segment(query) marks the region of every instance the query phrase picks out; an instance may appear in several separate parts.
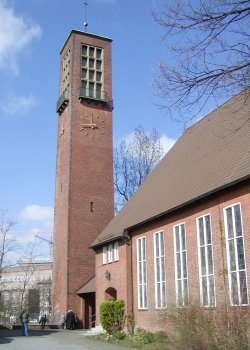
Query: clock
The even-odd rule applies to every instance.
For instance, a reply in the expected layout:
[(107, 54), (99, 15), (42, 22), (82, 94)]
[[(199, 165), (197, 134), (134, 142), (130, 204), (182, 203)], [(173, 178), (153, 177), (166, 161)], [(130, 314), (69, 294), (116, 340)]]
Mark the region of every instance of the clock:
[(101, 114), (97, 114), (95, 117), (93, 113), (92, 112), (89, 116), (86, 112), (84, 115), (85, 116), (80, 116), (81, 121), (79, 122), (80, 126), (80, 131), (84, 133), (83, 134), (84, 136), (88, 136), (92, 139), (97, 135), (104, 135), (104, 128), (105, 128), (104, 124), (104, 120)]

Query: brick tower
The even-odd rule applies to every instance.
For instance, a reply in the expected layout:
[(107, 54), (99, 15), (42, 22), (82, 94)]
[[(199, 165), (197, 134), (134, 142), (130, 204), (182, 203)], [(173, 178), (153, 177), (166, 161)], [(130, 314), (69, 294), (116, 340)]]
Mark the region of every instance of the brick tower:
[(112, 144), (112, 98), (111, 39), (86, 32), (72, 30), (61, 51), (60, 88), (60, 97), (57, 103), (58, 127), (56, 177), (54, 231), (53, 283), (52, 298), (53, 319), (56, 324), (61, 314), (72, 308), (84, 322), (84, 301), (75, 292), (95, 275), (94, 253), (89, 246), (114, 215)]

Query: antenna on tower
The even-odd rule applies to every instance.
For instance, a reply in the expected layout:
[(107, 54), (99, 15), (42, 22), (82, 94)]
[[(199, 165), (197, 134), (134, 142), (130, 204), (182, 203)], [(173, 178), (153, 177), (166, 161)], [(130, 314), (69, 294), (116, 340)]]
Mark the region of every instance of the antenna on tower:
[(88, 3), (86, 2), (83, 3), (85, 7), (85, 16), (84, 23), (85, 31), (87, 31), (87, 28), (88, 24), (86, 15), (87, 13), (87, 9)]

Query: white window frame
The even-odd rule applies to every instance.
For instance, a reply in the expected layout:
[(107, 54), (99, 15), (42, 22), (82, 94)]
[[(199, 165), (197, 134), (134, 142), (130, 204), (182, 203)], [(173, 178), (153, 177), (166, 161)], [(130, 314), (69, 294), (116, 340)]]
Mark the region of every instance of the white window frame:
[[(138, 291), (138, 309), (147, 309), (148, 305), (147, 286), (147, 274), (146, 253), (146, 238), (145, 236), (137, 239), (137, 271)], [(143, 256), (143, 252), (145, 252), (145, 256)], [(140, 258), (141, 255), (141, 260)]]
[(109, 244), (108, 247), (108, 263), (112, 263), (113, 261), (113, 244)]
[[(224, 208), (224, 223), (226, 238), (227, 263), (229, 288), (230, 300), (231, 305), (234, 306), (249, 305), (248, 286), (247, 276), (246, 263), (245, 247), (244, 240), (244, 230), (242, 216), (242, 212), (241, 203), (235, 203)], [(244, 257), (245, 269), (239, 269), (238, 248), (237, 239), (242, 237), (243, 244), (243, 251)], [(242, 294), (240, 288), (240, 272), (245, 272), (245, 276), (247, 296), (247, 303), (242, 303)], [(236, 236), (235, 214), (234, 216), (236, 206), (239, 206), (240, 210), (241, 228), (242, 232), (242, 236)], [(237, 282), (238, 296), (239, 303), (234, 303), (232, 293), (232, 273), (236, 273), (237, 278)], [(236, 270), (231, 271), (230, 266), (231, 266), (230, 255), (229, 245), (229, 241), (234, 240), (235, 260), (236, 266)], [(227, 209), (231, 208), (232, 210), (233, 237), (234, 238), (229, 238), (228, 229), (228, 224)]]
[[(164, 231), (162, 230), (154, 233), (154, 264), (155, 286), (155, 305), (156, 309), (162, 309), (166, 308), (167, 304), (166, 295), (166, 276), (165, 253), (165, 246)], [(160, 293), (160, 297), (159, 299), (158, 290), (158, 286), (159, 288)], [(157, 253), (158, 250), (158, 255)]]
[(119, 261), (119, 242), (117, 241), (115, 242), (114, 243), (114, 259), (115, 263), (117, 261)]
[(103, 265), (107, 264), (108, 260), (107, 259), (107, 246), (103, 246), (102, 251), (102, 263)]
[[(185, 306), (188, 301), (189, 297), (188, 278), (187, 254), (187, 248), (186, 232), (186, 228), (185, 223), (181, 223), (176, 225), (173, 227), (174, 249), (174, 253), (175, 271), (175, 277), (176, 297), (176, 303), (177, 307), (181, 307)], [(182, 249), (182, 241), (180, 238), (180, 234), (182, 225), (183, 227), (184, 225), (185, 239), (185, 247), (186, 249)], [(180, 254), (180, 260), (181, 276), (179, 279), (178, 276), (177, 255), (179, 252)], [(179, 237), (180, 251), (177, 252), (176, 232), (177, 226), (179, 229)], [(184, 271), (183, 266), (184, 268), (183, 259), (183, 254), (185, 251), (186, 259), (185, 263), (186, 265), (186, 271), (187, 275), (184, 279), (183, 273)], [(179, 303), (179, 299), (178, 284), (179, 280), (181, 283), (181, 303)], [(186, 279), (187, 291), (187, 299), (185, 303), (185, 300), (184, 289), (185, 281)]]
[[(216, 291), (215, 287), (214, 264), (213, 246), (212, 241), (212, 233), (211, 216), (209, 213), (201, 216), (196, 219), (197, 234), (198, 250), (199, 272), (200, 294), (200, 302), (203, 307), (216, 307)], [(207, 289), (207, 305), (204, 305), (203, 292), (203, 287), (202, 280), (206, 277)], [(203, 275), (202, 268), (201, 248), (204, 248), (205, 252), (205, 269), (206, 273)], [(212, 262), (212, 273), (209, 273), (208, 268), (209, 270), (208, 247), (211, 246)], [(204, 236), (204, 245), (200, 240), (200, 227), (199, 223), (201, 219), (202, 220)], [(209, 222), (211, 239), (211, 243), (208, 243), (208, 238), (207, 234), (208, 234), (206, 225), (206, 221), (205, 221), (208, 216)], [(213, 304), (211, 298), (212, 293), (211, 288), (209, 281), (210, 278), (213, 278), (213, 286), (214, 300)]]

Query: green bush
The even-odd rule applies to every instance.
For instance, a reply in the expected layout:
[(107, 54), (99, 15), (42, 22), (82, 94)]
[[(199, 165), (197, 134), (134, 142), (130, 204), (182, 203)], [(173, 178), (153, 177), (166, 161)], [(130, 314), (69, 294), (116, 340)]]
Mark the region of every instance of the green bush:
[(103, 328), (108, 334), (114, 335), (123, 329), (124, 324), (124, 320), (125, 304), (123, 300), (113, 300), (111, 301), (106, 301), (101, 304), (100, 309), (100, 321)]

